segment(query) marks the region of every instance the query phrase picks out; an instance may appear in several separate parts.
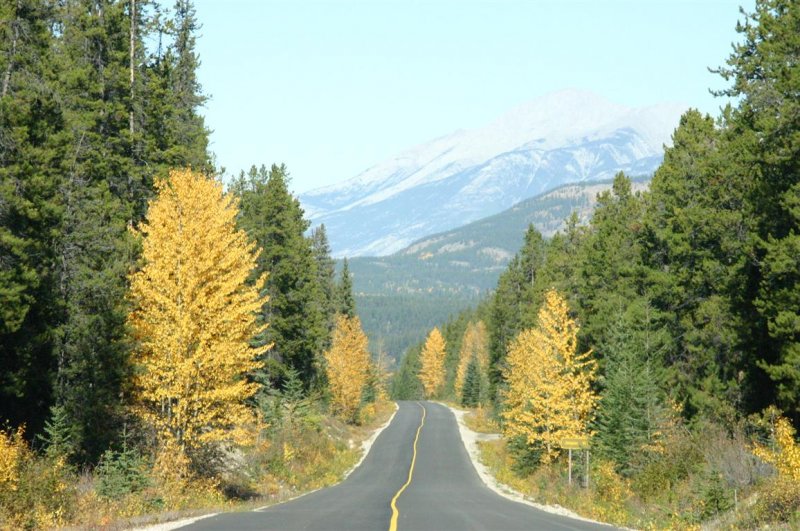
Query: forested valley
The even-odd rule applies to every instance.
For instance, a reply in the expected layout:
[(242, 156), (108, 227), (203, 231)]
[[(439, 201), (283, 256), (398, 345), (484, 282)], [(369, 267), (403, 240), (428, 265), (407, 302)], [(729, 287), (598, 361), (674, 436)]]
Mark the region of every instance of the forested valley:
[[(574, 217), (565, 230), (546, 240), (531, 226), (523, 247), (500, 278), (495, 292), (474, 309), (463, 313), (431, 331), (426, 341), (409, 350), (393, 380), (393, 395), (398, 398), (439, 398), (479, 408), (476, 428), (502, 432), (502, 441), (483, 445), (483, 458), (504, 482), (537, 499), (575, 508), (581, 514), (635, 528), (687, 528), (704, 525), (753, 529), (780, 521), (792, 528), (800, 524), (800, 451), (796, 438), (800, 412), (800, 113), (798, 65), (800, 8), (795, 2), (761, 1), (739, 26), (740, 40), (726, 64), (716, 71), (731, 87), (719, 93), (734, 100), (715, 118), (690, 109), (683, 116), (648, 191), (633, 193), (629, 177), (619, 173), (610, 192), (602, 193), (589, 223), (581, 226)], [(575, 438), (588, 440), (592, 459), (589, 490), (566, 488), (567, 456), (561, 442)]]

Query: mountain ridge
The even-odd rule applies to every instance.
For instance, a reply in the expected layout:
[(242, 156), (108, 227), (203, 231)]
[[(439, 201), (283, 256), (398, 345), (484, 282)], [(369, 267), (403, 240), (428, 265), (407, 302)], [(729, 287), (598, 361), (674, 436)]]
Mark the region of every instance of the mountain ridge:
[(457, 131), (411, 148), (373, 166), (352, 179), (299, 195), (306, 213), (314, 224), (326, 223), (335, 256), (385, 256), (404, 248), (413, 241), (430, 234), (451, 229), (499, 212), (522, 200), (567, 183), (596, 181), (610, 178), (620, 170), (632, 175), (651, 174), (662, 160), (663, 150), (684, 107), (677, 104), (661, 104), (639, 108), (632, 108), (613, 103), (589, 92), (569, 90), (553, 93), (518, 107), (481, 128)]

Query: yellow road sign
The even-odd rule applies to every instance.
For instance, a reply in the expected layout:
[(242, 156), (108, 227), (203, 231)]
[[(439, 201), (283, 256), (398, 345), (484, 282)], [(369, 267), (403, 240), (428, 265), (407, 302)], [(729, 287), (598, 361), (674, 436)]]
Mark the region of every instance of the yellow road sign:
[(580, 437), (576, 438), (566, 438), (561, 440), (560, 445), (562, 449), (569, 450), (581, 450), (589, 448), (589, 441), (588, 437)]

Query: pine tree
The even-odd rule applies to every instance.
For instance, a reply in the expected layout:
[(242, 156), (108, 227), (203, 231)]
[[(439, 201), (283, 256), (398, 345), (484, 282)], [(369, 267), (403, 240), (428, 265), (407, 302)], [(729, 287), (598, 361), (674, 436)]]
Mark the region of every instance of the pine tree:
[(441, 390), (445, 379), (445, 369), (444, 364), (446, 352), (446, 344), (438, 328), (434, 328), (427, 337), (420, 355), (420, 367), (419, 378), (424, 389), (426, 398), (433, 398), (437, 397)]
[(65, 154), (63, 134), (63, 108), (51, 95), (57, 88), (57, 66), (53, 55), (54, 37), (50, 30), (57, 17), (52, 3), (31, 0), (24, 2), (2, 2), (0, 6), (0, 70), (0, 417), (14, 425), (26, 425), (28, 434), (39, 433), (52, 405), (52, 385), (56, 368), (53, 327), (58, 315), (57, 279), (54, 273), (56, 259), (52, 243), (57, 236), (62, 207), (59, 195), (61, 178), (60, 163)]
[(263, 302), (259, 294), (261, 282), (248, 286), (247, 280), (256, 264), (256, 250), (244, 232), (236, 229), (237, 200), (223, 193), (221, 184), (188, 170), (171, 172), (170, 179), (157, 182), (158, 196), (150, 205), (146, 220), (140, 229), (143, 236), (143, 267), (131, 276), (131, 297), (134, 307), (129, 319), (137, 344), (135, 359), (138, 368), (135, 380), (136, 410), (144, 422), (153, 427), (162, 448), (179, 448), (189, 456), (215, 445), (246, 442), (247, 426), (254, 418), (244, 402), (256, 392), (256, 386), (245, 379), (245, 374), (256, 368), (255, 357), (263, 348), (251, 348), (249, 341), (259, 329), (255, 316)]
[(597, 398), (592, 388), (596, 367), (590, 351), (582, 354), (577, 353), (577, 324), (569, 317), (567, 304), (557, 292), (551, 290), (545, 294), (545, 302), (538, 315), (538, 323), (535, 328), (522, 331), (510, 345), (507, 368), (504, 372), (507, 386), (503, 393), (503, 430), (506, 438), (522, 440), (531, 450), (540, 454), (540, 460), (545, 463), (557, 456), (560, 440), (589, 435)]
[(749, 405), (754, 410), (762, 408), (775, 399), (800, 426), (800, 290), (800, 139), (800, 103), (797, 96), (800, 85), (800, 66), (797, 61), (800, 38), (797, 29), (800, 22), (800, 7), (790, 0), (757, 0), (753, 13), (745, 13), (745, 21), (736, 26), (744, 41), (736, 44), (726, 66), (716, 71), (732, 85), (719, 93), (738, 101), (738, 105), (727, 113), (726, 162), (734, 167), (728, 173), (729, 178), (736, 178), (737, 192), (746, 194), (749, 209), (744, 214), (756, 221), (751, 233), (756, 248), (744, 255), (752, 257), (747, 265), (747, 282), (740, 282), (748, 291), (741, 304), (754, 300), (757, 314), (745, 313), (745, 322), (754, 324), (748, 332), (751, 342)]
[(368, 379), (370, 366), (370, 357), (367, 338), (362, 329), (359, 318), (338, 314), (336, 320), (331, 347), (325, 354), (327, 376), (331, 397), (331, 406), (335, 414), (350, 422), (357, 421), (363, 391)]
[(338, 304), (337, 312), (350, 317), (357, 315), (356, 311), (351, 274), (350, 273), (347, 259), (345, 258), (343, 261), (342, 269), (337, 288), (337, 306)]
[(739, 374), (748, 364), (743, 358), (746, 343), (743, 332), (748, 329), (747, 274), (752, 253), (748, 236), (750, 223), (739, 178), (726, 173), (727, 156), (720, 149), (720, 135), (712, 119), (695, 111), (689, 111), (682, 116), (673, 138), (673, 146), (666, 150), (664, 160), (653, 178), (641, 235), (643, 263), (646, 267), (647, 297), (658, 314), (659, 327), (667, 327), (674, 341), (663, 349), (663, 363), (672, 368), (674, 397), (686, 405), (687, 414), (692, 415), (700, 412), (706, 415), (728, 417), (732, 411), (731, 404), (740, 403), (742, 398)]

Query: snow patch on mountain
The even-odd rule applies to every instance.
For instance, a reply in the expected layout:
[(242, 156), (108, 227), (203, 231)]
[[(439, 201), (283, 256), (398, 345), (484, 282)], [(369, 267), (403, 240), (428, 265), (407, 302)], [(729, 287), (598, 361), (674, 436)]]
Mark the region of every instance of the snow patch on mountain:
[(326, 223), (335, 256), (361, 256), (390, 254), (427, 235), (450, 229), (501, 211), (524, 199), (568, 183), (608, 179), (620, 170), (632, 175), (651, 174), (661, 161), (664, 149), (685, 105), (663, 104), (642, 108), (630, 108), (611, 102), (587, 91), (565, 90), (546, 95), (509, 112), (482, 128), (458, 131), (412, 148), (372, 167), (350, 180), (301, 194), (300, 199), (307, 214), (314, 224)]

